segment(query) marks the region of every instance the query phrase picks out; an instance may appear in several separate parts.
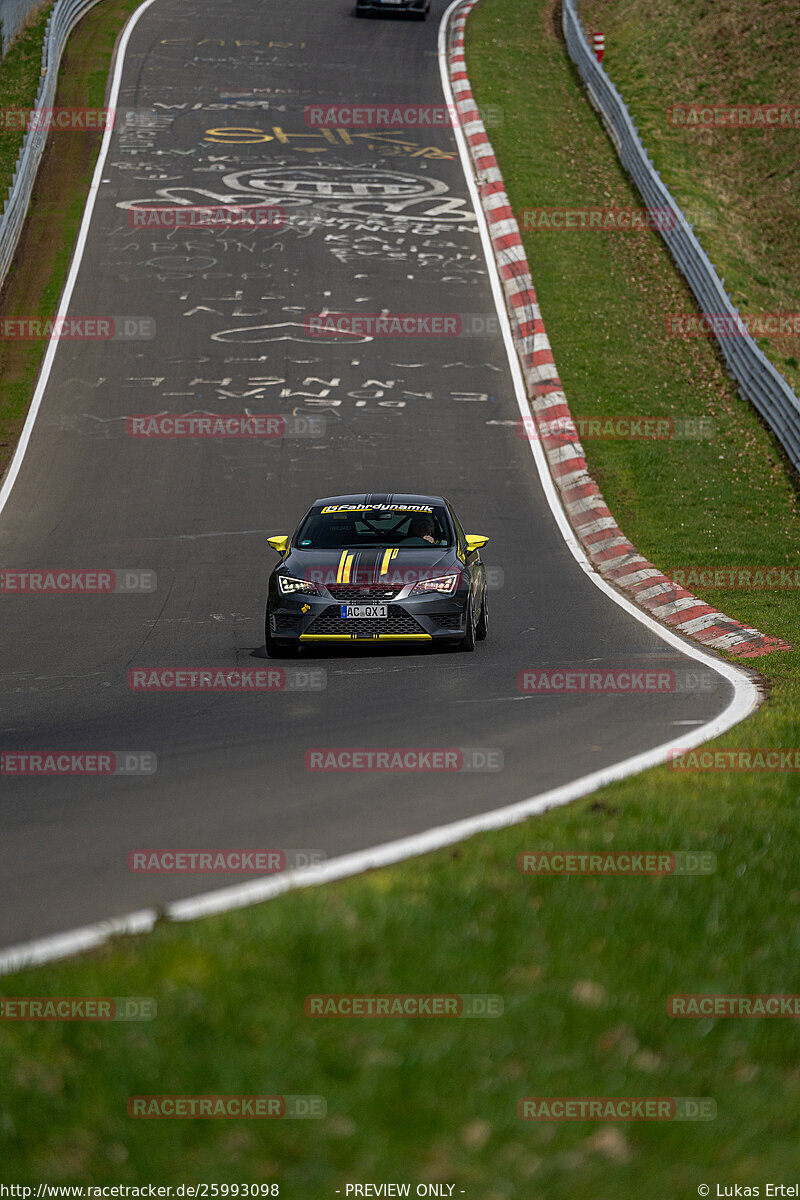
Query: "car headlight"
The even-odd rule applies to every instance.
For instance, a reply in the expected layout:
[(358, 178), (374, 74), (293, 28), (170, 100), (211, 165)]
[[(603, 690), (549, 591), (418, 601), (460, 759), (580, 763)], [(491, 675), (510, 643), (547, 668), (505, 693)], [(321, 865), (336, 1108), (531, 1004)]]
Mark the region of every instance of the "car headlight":
[(426, 579), (420, 580), (413, 588), (410, 595), (414, 595), (434, 593), (448, 595), (452, 595), (455, 591), (457, 587), (459, 577), (457, 573)]
[(280, 592), (284, 595), (288, 595), (300, 593), (319, 594), (319, 590), (316, 584), (310, 581), (294, 577), (279, 575), (277, 578)]

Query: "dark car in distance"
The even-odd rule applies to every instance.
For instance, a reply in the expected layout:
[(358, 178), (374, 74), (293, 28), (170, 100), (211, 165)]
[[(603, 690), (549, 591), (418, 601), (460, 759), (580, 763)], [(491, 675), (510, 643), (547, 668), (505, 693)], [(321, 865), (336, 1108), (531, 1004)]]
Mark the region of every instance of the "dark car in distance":
[(479, 551), (488, 542), (488, 536), (465, 533), (449, 501), (437, 496), (391, 493), (368, 493), (316, 499), (292, 535), (272, 535), (266, 541), (282, 558), (270, 576), (265, 618), (266, 651), (271, 657), (286, 657), (305, 644), (398, 642), (446, 643), (471, 652), (488, 631), (485, 569)]
[(424, 20), (430, 10), (430, 0), (356, 0), (354, 11), (355, 16), (364, 17), (371, 13), (406, 13), (418, 20)]

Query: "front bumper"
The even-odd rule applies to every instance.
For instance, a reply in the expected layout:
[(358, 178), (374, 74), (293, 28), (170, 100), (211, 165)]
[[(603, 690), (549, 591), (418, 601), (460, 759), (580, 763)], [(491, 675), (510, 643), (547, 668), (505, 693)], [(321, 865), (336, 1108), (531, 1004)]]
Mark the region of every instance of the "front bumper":
[(274, 607), (270, 605), (270, 633), (278, 642), (368, 642), (383, 641), (404, 642), (450, 640), (462, 638), (465, 632), (466, 598), (457, 594), (451, 597), (428, 595), (398, 600), (352, 599), (349, 603), (386, 603), (387, 614), (385, 618), (350, 618), (340, 616), (345, 604), (328, 596), (311, 596), (306, 594), (282, 597)]

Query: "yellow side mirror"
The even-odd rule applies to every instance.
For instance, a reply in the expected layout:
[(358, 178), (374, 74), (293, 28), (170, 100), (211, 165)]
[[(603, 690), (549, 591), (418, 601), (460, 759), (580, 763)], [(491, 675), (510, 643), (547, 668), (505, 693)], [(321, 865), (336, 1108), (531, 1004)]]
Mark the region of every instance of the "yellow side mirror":
[(465, 536), (468, 553), (471, 553), (484, 547), (489, 542), (489, 537), (484, 535), (471, 535), (467, 534)]
[(267, 538), (267, 544), (280, 554), (285, 554), (288, 548), (289, 540), (289, 535), (277, 535)]

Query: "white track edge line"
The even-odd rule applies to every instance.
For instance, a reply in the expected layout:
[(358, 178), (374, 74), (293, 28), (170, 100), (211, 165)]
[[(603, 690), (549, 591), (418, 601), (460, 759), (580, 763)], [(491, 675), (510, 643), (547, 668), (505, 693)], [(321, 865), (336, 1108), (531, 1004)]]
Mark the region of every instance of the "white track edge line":
[[(97, 196), (113, 131), (113, 122), (106, 127), (92, 179), (77, 240), (74, 249), (67, 279), (60, 300), (56, 320), (66, 316), (80, 267)], [(17, 446), (0, 488), (0, 514), (6, 505), (19, 472), (30, 440), (49, 378), (59, 339), (53, 338), (49, 342), (34, 393)], [(129, 38), (140, 18), (155, 0), (145, 0), (132, 15), (116, 49), (113, 79), (107, 107), (115, 111)]]
[[(318, 886), (353, 876), (369, 870), (388, 866), (438, 850), (480, 833), (502, 829), (591, 793), (609, 783), (663, 762), (662, 747), (657, 747), (526, 800), (400, 839), (336, 858), (320, 865), (219, 889), (165, 905), (160, 910), (150, 908), (25, 943), (0, 952), (0, 975), (9, 974), (98, 948), (115, 936), (134, 935), (151, 931), (160, 916), (172, 921), (188, 921), (219, 914), (266, 901), (290, 890)], [(680, 744), (688, 746), (692, 735), (688, 735)]]
[[(660, 625), (604, 581), (589, 563), (567, 520), (540, 444), (529, 441), (543, 489), (566, 545), (594, 583), (616, 603), (672, 647), (711, 667), (731, 683), (735, 693), (729, 707), (710, 721), (676, 739), (541, 794), (501, 808), (388, 843), (332, 859), (320, 866), (207, 892), (165, 906), (160, 912), (152, 908), (32, 941), (0, 951), (0, 976), (98, 948), (114, 937), (151, 931), (160, 915), (174, 921), (186, 921), (255, 904), (296, 888), (317, 886), (437, 850), (481, 832), (501, 829), (590, 793), (607, 784), (665, 762), (671, 749), (690, 748), (722, 733), (745, 718), (759, 705), (759, 694), (753, 680), (739, 668), (710, 655)], [(500, 321), (521, 416), (530, 417), (530, 410), (485, 216), (475, 184), (469, 154), (460, 126), (455, 122), (454, 132), (467, 184), (477, 216), (493, 294)], [(446, 54), (446, 34), (451, 15), (465, 0), (454, 0), (444, 14), (439, 27), (438, 50), (442, 85), (447, 102), (454, 106)], [(113, 93), (115, 99), (128, 38), (121, 44)], [(131, 20), (135, 21), (154, 0), (146, 0)]]

